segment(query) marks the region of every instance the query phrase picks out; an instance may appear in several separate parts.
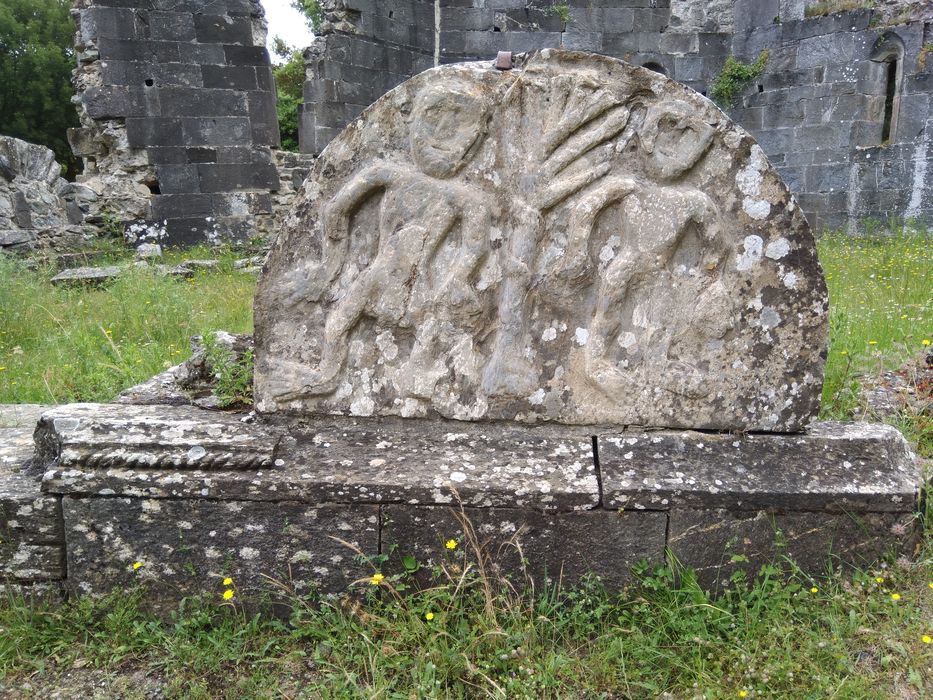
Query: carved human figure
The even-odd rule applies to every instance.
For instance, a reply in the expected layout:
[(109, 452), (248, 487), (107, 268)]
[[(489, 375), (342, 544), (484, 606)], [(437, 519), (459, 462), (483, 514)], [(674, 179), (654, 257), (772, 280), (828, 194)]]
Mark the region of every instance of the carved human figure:
[[(475, 314), (478, 302), (468, 280), (488, 249), (489, 213), (480, 191), (453, 179), (475, 153), (485, 137), (490, 108), (487, 100), (475, 86), (461, 81), (426, 87), (413, 100), (410, 125), (410, 153), (416, 168), (407, 163), (383, 161), (359, 171), (323, 208), (324, 241), (322, 258), (328, 269), (315, 271), (316, 290), (331, 288), (346, 262), (352, 216), (373, 195), (381, 192), (378, 216), (378, 247), (373, 261), (356, 276), (326, 317), (322, 357), (316, 368), (305, 368), (294, 362), (290, 370), (301, 377), (301, 390), (289, 392), (294, 397), (331, 393), (336, 387), (336, 379), (347, 357), (348, 335), (364, 315), (389, 327), (418, 328), (417, 341), (411, 352), (415, 356), (430, 356), (436, 335), (425, 330), (437, 327), (436, 321)], [(448, 235), (459, 226), (460, 242), (456, 261), (437, 279), (426, 280), (433, 254)], [(411, 387), (400, 387), (400, 394), (411, 393)], [(398, 381), (407, 381), (402, 372)]]
[[(643, 371), (658, 376), (661, 388), (686, 396), (702, 396), (707, 390), (703, 373), (684, 360), (671, 358), (673, 344), (684, 341), (671, 330), (672, 319), (651, 316), (665, 309), (637, 303), (638, 288), (667, 272), (674, 256), (691, 230), (697, 235), (704, 258), (679, 272), (697, 277), (715, 273), (728, 250), (719, 225), (719, 211), (708, 196), (693, 187), (673, 184), (702, 158), (714, 137), (714, 128), (695, 115), (695, 111), (682, 101), (671, 100), (649, 106), (637, 135), (644, 173), (651, 178), (646, 185), (633, 177), (616, 176), (604, 180), (596, 191), (581, 200), (574, 210), (569, 247), (559, 274), (576, 278), (585, 272), (589, 240), (598, 218), (610, 205), (619, 204), (620, 249), (609, 251), (610, 258), (600, 278), (595, 308), (584, 351), (587, 378), (606, 394), (637, 391)], [(731, 306), (724, 289), (708, 279), (698, 301), (705, 314), (700, 324), (695, 317), (689, 327), (696, 340), (722, 338), (731, 326)], [(649, 292), (647, 303), (660, 296)], [(660, 306), (670, 302), (660, 298)]]

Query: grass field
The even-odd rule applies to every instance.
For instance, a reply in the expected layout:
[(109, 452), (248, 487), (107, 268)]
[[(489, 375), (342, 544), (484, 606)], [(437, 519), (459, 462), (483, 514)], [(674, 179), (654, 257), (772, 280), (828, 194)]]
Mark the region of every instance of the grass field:
[[(800, 575), (788, 560), (736, 578), (728, 591), (714, 598), (703, 594), (686, 571), (676, 580), (671, 568), (636, 569), (633, 584), (619, 595), (609, 595), (595, 585), (525, 594), (477, 575), (461, 542), (434, 573), (434, 586), (396, 598), (392, 591), (409, 583), (404, 575), (358, 585), (358, 595), (332, 600), (296, 600), (290, 620), (251, 616), (218, 591), (188, 603), (170, 619), (159, 619), (139, 610), (145, 590), (53, 608), (12, 599), (0, 604), (0, 697), (45, 698), (64, 687), (67, 697), (136, 698), (606, 698), (924, 698), (933, 692), (933, 529), (929, 523), (914, 560), (891, 560), (870, 571), (833, 573), (816, 581)], [(214, 329), (249, 332), (253, 277), (230, 272), (232, 256), (226, 253), (222, 272), (201, 273), (188, 282), (137, 271), (97, 289), (59, 289), (47, 285), (48, 271), (31, 272), (0, 257), (0, 402), (103, 400), (188, 355), (187, 336)], [(855, 240), (829, 235), (818, 246), (831, 292), (831, 332), (822, 415), (843, 420), (863, 412), (858, 385), (886, 370), (918, 365), (933, 334), (933, 247), (928, 236), (898, 236), (882, 240)], [(927, 457), (932, 457), (929, 416), (888, 416)]]

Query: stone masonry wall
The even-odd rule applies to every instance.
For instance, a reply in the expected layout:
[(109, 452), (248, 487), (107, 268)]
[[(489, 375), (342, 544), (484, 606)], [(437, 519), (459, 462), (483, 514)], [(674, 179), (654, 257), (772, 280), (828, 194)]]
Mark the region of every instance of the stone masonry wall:
[(105, 197), (108, 210), (98, 214), (121, 220), (140, 218), (148, 223), (130, 229), (171, 244), (249, 238), (272, 209), (271, 195), (280, 185), (272, 150), (279, 142), (271, 64), (265, 45), (266, 28), (259, 0), (76, 0), (78, 66), (75, 76), (82, 127), (69, 135), (74, 151), (85, 159), (85, 173), (80, 179)]
[[(933, 7), (918, 1), (878, 3), (877, 8), (806, 18), (807, 0), (568, 0), (569, 18), (565, 22), (550, 0), (323, 0), (326, 20), (307, 55), (309, 71), (301, 130), (301, 151), (317, 154), (364, 107), (409, 76), (438, 63), (493, 59), (499, 50), (516, 52), (559, 46), (605, 54), (658, 70), (705, 95), (729, 55), (751, 62), (766, 48), (770, 55), (765, 74), (746, 88), (729, 114), (753, 134), (797, 196), (814, 229), (844, 228), (855, 234), (894, 217), (929, 223), (933, 218), (933, 147), (930, 140), (933, 57), (926, 48), (933, 42)], [(883, 140), (888, 69), (893, 55), (899, 57), (890, 134)]]

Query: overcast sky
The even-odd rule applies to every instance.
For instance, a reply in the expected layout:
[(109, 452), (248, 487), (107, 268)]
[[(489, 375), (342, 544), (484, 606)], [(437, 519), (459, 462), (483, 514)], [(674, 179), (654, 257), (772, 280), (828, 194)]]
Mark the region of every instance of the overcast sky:
[(262, 0), (268, 27), (268, 45), (271, 53), (271, 44), (274, 37), (279, 36), (290, 46), (301, 49), (307, 47), (312, 39), (312, 35), (303, 16), (298, 11), (293, 9), (289, 0)]

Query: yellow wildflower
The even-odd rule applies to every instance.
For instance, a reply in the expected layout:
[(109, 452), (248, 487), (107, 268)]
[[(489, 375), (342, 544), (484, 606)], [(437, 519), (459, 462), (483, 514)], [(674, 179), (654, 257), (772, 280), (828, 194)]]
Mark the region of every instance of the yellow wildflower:
[(379, 585), (385, 579), (384, 575), (380, 573), (375, 573), (370, 581), (371, 585)]
[(142, 567), (142, 563), (139, 561), (137, 561), (133, 563), (132, 567), (134, 571), (137, 570)]
[(227, 601), (231, 600), (234, 596), (234, 592), (232, 589), (228, 589), (224, 591), (223, 596), (222, 596), (225, 601)]
[(231, 586), (233, 583), (233, 579), (229, 577), (226, 577), (223, 581), (223, 585), (226, 586)]
[(425, 614), (425, 618), (428, 622), (429, 621), (433, 620), (434, 616), (434, 612), (428, 612)]
[(811, 587), (810, 592), (813, 593), (817, 593), (819, 589), (818, 588), (814, 586), (815, 587)]
[(892, 593), (891, 595), (891, 599), (895, 601), (901, 600), (899, 599), (901, 598), (900, 594), (896, 593)]
[(744, 690), (740, 690), (738, 694), (738, 696), (743, 698), (746, 697), (747, 697), (747, 692)]
[(876, 583), (882, 584), (884, 581), (883, 577), (876, 577), (875, 579)]
[(449, 550), (453, 550), (456, 549), (457, 545), (456, 541), (452, 539), (450, 539), (445, 543), (445, 547)]
[(873, 340), (869, 340), (868, 343), (870, 345), (876, 345), (877, 343), (877, 341)]
[(933, 637), (932, 639), (930, 635), (922, 635), (921, 640), (924, 644), (929, 644), (933, 643)]
[(927, 346), (931, 345), (931, 340), (929, 339), (924, 339), (920, 342), (922, 342), (922, 345)]

